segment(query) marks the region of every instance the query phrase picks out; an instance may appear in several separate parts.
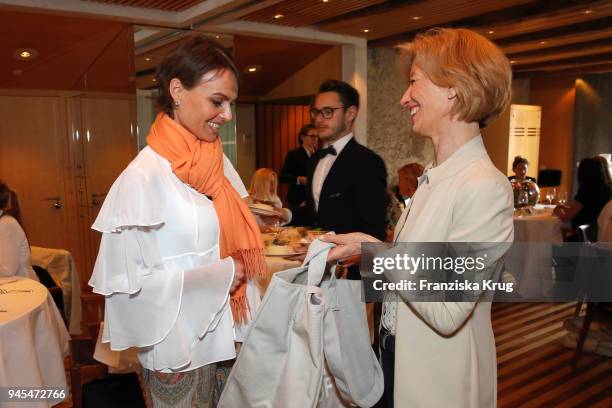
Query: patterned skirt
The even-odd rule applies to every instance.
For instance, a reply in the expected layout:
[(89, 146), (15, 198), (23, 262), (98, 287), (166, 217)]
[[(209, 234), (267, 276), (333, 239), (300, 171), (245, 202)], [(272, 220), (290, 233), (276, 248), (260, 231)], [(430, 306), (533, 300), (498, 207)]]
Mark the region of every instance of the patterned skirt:
[(152, 371), (142, 368), (143, 380), (148, 398), (154, 408), (212, 408), (216, 407), (231, 368), (231, 361), (212, 364), (201, 367), (191, 371), (175, 373), (164, 373)]

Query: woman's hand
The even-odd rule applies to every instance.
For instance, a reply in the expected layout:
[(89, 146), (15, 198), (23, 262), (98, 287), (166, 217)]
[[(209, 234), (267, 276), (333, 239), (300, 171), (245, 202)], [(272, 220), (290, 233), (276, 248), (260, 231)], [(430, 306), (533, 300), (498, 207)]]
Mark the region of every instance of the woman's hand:
[(236, 257), (232, 256), (234, 263), (234, 276), (230, 290), (230, 294), (236, 291), (241, 284), (245, 282), (245, 271), (244, 264), (242, 260)]
[(361, 243), (364, 242), (376, 243), (381, 241), (367, 234), (356, 232), (357, 233), (341, 234), (336, 235), (334, 234), (326, 234), (321, 236), (320, 239), (325, 242), (335, 243), (338, 246), (332, 248), (328, 256), (328, 262), (342, 260), (355, 256), (361, 255)]
[(554, 208), (553, 213), (553, 214), (562, 219), (563, 219), (568, 208), (569, 207), (567, 207), (563, 205), (558, 205)]

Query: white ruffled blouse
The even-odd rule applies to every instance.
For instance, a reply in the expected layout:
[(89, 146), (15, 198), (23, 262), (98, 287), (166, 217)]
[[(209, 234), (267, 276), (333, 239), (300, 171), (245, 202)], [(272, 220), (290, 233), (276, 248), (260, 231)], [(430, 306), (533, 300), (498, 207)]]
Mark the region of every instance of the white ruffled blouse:
[[(211, 200), (182, 182), (173, 174), (169, 162), (146, 146), (122, 173), (112, 186), (92, 228), (102, 232), (102, 239), (93, 274), (89, 282), (95, 292), (105, 296), (105, 322), (101, 342), (110, 342), (111, 350), (123, 350), (130, 347), (140, 347), (139, 360), (146, 369), (164, 372), (189, 371), (208, 364), (235, 358), (234, 340), (242, 335), (240, 331), (235, 332), (229, 301), (229, 293), (235, 268), (231, 257), (220, 259), (218, 218)], [(241, 196), (247, 196), (246, 189), (229, 160), (224, 155), (224, 173)], [(259, 293), (252, 283), (247, 291), (252, 312), (259, 306)]]

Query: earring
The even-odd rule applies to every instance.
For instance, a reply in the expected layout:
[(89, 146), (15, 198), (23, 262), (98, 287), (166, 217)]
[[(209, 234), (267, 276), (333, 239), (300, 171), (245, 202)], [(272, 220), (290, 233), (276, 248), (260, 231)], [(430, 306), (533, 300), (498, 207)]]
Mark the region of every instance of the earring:
[(448, 96), (447, 99), (450, 100), (454, 99), (454, 98), (458, 95), (454, 94), (456, 95)]
[(180, 102), (177, 100), (175, 100), (174, 103), (175, 108), (178, 108), (180, 106)]

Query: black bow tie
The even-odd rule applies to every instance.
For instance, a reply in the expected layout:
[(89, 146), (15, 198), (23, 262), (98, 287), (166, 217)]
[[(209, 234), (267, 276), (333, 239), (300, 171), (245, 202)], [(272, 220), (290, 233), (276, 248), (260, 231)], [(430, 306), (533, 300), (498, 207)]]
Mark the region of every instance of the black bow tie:
[(329, 145), (331, 146), (317, 150), (317, 152), (316, 153), (318, 158), (321, 159), (325, 157), (325, 156), (329, 154), (335, 156), (337, 155), (337, 152), (333, 145)]

